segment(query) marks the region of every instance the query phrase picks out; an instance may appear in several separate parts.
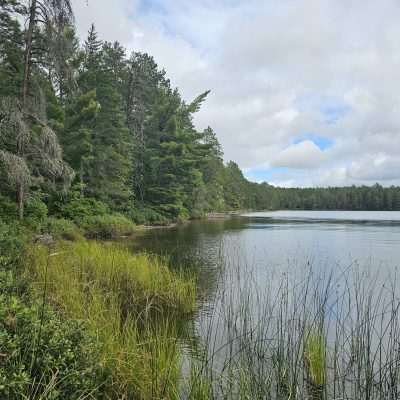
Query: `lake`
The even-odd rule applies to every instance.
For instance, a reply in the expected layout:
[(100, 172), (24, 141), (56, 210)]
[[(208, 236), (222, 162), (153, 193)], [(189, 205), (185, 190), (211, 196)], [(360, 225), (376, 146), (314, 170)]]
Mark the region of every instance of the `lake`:
[[(188, 344), (188, 352), (204, 348), (207, 355), (203, 359), (202, 369), (212, 373), (226, 371), (224, 390), (240, 390), (230, 383), (230, 376), (238, 371), (253, 381), (252, 388), (274, 398), (281, 398), (279, 392), (286, 393), (287, 385), (294, 385), (299, 394), (320, 389), (305, 356), (310, 337), (321, 346), (319, 353), (326, 357), (326, 382), (323, 386), (329, 398), (344, 397), (363, 391), (369, 391), (377, 396), (385, 396), (393, 388), (363, 378), (368, 371), (385, 372), (384, 380), (391, 374), (391, 366), (400, 362), (397, 350), (400, 344), (397, 338), (400, 331), (400, 292), (397, 288), (397, 272), (400, 265), (400, 212), (284, 211), (251, 213), (228, 219), (197, 221), (167, 229), (152, 229), (140, 233), (129, 245), (135, 250), (144, 250), (168, 257), (171, 267), (188, 271), (196, 277), (199, 290), (198, 302), (199, 308), (192, 321), (192, 334), (195, 345)], [(292, 371), (281, 378), (280, 371)]]
[(400, 264), (400, 212), (328, 211), (278, 211), (252, 213), (230, 219), (198, 221), (168, 229), (154, 229), (146, 231), (137, 236), (132, 247), (136, 250), (145, 250), (170, 257), (171, 266), (181, 266), (192, 269), (199, 277), (199, 287), (211, 296), (217, 284), (216, 279), (220, 278), (219, 269), (233, 264), (251, 269), (261, 287), (270, 274), (289, 270), (294, 271), (311, 265), (313, 269), (327, 271), (347, 268), (352, 264), (372, 273), (380, 271), (382, 275), (394, 273)]

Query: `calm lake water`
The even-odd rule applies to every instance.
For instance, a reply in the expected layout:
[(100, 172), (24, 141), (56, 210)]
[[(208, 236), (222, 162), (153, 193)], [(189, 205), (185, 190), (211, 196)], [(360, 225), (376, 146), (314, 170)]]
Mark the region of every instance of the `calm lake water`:
[[(370, 275), (372, 280), (392, 280), (400, 264), (400, 212), (304, 211), (277, 211), (252, 213), (230, 219), (198, 221), (172, 228), (148, 230), (139, 234), (131, 245), (134, 250), (143, 250), (169, 257), (171, 267), (189, 269), (198, 277), (201, 310), (208, 310), (215, 302), (220, 291), (237, 284), (239, 274), (252, 280), (252, 285), (262, 291), (275, 279), (279, 280), (282, 275), (287, 274), (299, 280), (309, 270), (317, 271), (322, 275), (333, 273), (337, 275), (351, 269)], [(235, 279), (231, 279), (234, 271)]]
[(217, 279), (221, 279), (220, 268), (236, 267), (251, 270), (257, 284), (262, 286), (271, 274), (300, 270), (307, 267), (322, 271), (345, 269), (353, 265), (373, 273), (378, 271), (382, 275), (394, 273), (400, 265), (400, 212), (306, 211), (277, 211), (252, 213), (226, 220), (197, 221), (173, 228), (148, 230), (137, 236), (132, 246), (136, 250), (145, 250), (158, 254), (168, 256), (172, 265), (191, 269), (199, 276), (200, 288), (210, 295), (218, 284)]
[[(352, 312), (353, 306), (349, 301), (357, 301), (357, 296), (353, 296), (353, 289), (360, 294), (365, 290), (357, 282), (362, 282), (367, 286), (366, 298), (371, 295), (371, 304), (384, 304), (385, 292), (389, 297), (395, 292), (396, 299), (400, 294), (397, 288), (393, 290), (400, 264), (400, 212), (279, 211), (252, 213), (224, 220), (197, 221), (184, 225), (166, 229), (155, 229), (142, 232), (130, 243), (133, 250), (144, 250), (168, 257), (171, 267), (189, 270), (197, 277), (199, 290), (199, 310), (193, 321), (195, 336), (203, 341), (210, 343), (210, 337), (214, 337), (212, 347), (225, 349), (225, 345), (232, 336), (232, 330), (236, 331), (236, 324), (248, 324), (255, 328), (274, 315), (273, 306), (276, 298), (287, 298), (292, 304), (287, 316), (289, 321), (296, 309), (296, 303), (303, 301), (303, 292), (308, 288), (307, 277), (312, 276), (313, 293), (304, 304), (310, 311), (304, 312), (311, 315), (319, 285), (323, 289), (328, 281), (330, 293), (326, 293), (325, 319), (333, 326), (341, 326), (343, 319), (351, 326), (356, 319)], [(334, 330), (327, 328), (327, 339)], [(347, 313), (342, 311), (348, 306)]]

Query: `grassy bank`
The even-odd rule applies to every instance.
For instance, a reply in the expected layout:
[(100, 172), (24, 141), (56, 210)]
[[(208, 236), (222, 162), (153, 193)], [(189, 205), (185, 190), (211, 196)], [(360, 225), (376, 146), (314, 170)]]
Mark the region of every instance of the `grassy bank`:
[(111, 373), (111, 380), (105, 384), (105, 392), (112, 398), (140, 398), (144, 399), (173, 398), (177, 392), (179, 374), (180, 370), (178, 342), (179, 334), (176, 319), (182, 320), (195, 309), (195, 291), (193, 282), (170, 272), (168, 268), (158, 259), (144, 254), (134, 255), (114, 244), (103, 244), (82, 241), (75, 243), (60, 244), (51, 249), (44, 246), (36, 246), (29, 249), (27, 271), (37, 294), (45, 296), (47, 302), (54, 306), (65, 318), (83, 321), (91, 337), (95, 339), (101, 354), (99, 363)]
[[(31, 244), (31, 233), (25, 226), (0, 224), (0, 398), (15, 399), (171, 399), (178, 398), (181, 373), (181, 358), (180, 343), (185, 322), (195, 309), (195, 285), (191, 278), (170, 271), (161, 259), (144, 254), (134, 255), (115, 243), (88, 242), (79, 235), (74, 235), (75, 242), (55, 242), (45, 245)], [(63, 229), (66, 223), (57, 221)]]

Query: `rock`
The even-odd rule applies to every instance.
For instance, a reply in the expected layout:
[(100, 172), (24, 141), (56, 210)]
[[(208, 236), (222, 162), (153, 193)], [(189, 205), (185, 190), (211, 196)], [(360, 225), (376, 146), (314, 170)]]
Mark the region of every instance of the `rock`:
[(49, 245), (53, 243), (54, 241), (53, 236), (49, 234), (45, 234), (41, 235), (36, 235), (34, 238), (34, 242), (37, 243), (43, 244), (45, 245)]

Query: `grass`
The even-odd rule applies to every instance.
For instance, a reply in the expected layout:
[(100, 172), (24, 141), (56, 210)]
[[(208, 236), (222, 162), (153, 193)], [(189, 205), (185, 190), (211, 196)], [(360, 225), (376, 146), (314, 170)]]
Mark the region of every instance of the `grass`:
[(304, 346), (304, 360), (307, 377), (308, 390), (312, 399), (321, 399), (323, 395), (323, 390), (326, 379), (326, 340), (323, 334), (317, 331), (310, 331), (310, 333), (306, 336)]
[(109, 398), (169, 399), (178, 398), (178, 392), (180, 369), (180, 358), (179, 343), (180, 330), (176, 320), (191, 314), (195, 308), (195, 290), (193, 281), (170, 271), (160, 259), (145, 254), (133, 255), (127, 250), (111, 243), (103, 244), (93, 242), (79, 241), (81, 242), (60, 244), (52, 249), (42, 246), (31, 247), (27, 267), (37, 292), (44, 295), (48, 301), (67, 318), (82, 320), (90, 333), (96, 340), (101, 350), (101, 366), (106, 370), (110, 370), (112, 379), (104, 385)]
[(135, 230), (135, 225), (133, 221), (121, 214), (108, 214), (104, 215), (87, 216), (77, 223), (84, 231), (86, 237), (94, 239), (114, 239), (119, 237), (131, 235)]

